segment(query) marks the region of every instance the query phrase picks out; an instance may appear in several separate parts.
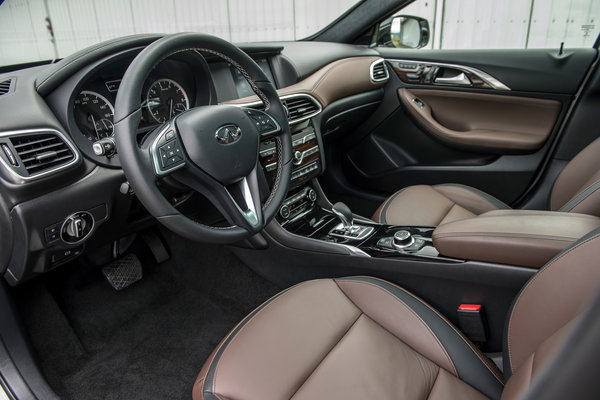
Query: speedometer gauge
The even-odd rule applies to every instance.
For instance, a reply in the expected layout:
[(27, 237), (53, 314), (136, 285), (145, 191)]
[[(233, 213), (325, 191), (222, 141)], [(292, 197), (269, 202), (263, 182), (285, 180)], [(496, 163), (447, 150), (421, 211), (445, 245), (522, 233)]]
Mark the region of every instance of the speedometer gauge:
[(114, 108), (110, 102), (103, 96), (93, 91), (82, 91), (76, 98), (74, 102), (74, 118), (77, 125), (83, 134), (91, 141), (96, 141), (111, 136), (114, 130), (113, 121)]
[(147, 93), (147, 106), (150, 113), (156, 121), (162, 123), (189, 109), (189, 101), (186, 93), (180, 84), (170, 79), (161, 79), (154, 82), (150, 87)]

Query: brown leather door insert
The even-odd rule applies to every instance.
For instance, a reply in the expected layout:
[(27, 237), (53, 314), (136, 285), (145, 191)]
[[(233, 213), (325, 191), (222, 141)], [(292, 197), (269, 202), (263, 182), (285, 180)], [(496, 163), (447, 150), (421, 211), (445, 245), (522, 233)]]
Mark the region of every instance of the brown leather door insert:
[(447, 142), (479, 148), (502, 150), (536, 150), (542, 146), (550, 134), (559, 114), (561, 106), (559, 101), (524, 97), (441, 90), (413, 89), (400, 88), (398, 92), (400, 100), (404, 106), (428, 132)]

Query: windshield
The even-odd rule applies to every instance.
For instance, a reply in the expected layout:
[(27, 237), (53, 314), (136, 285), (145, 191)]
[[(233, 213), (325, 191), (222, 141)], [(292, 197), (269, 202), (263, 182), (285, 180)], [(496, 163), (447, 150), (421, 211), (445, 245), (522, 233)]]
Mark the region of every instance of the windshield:
[(191, 31), (207, 33), (237, 43), (253, 41), (277, 41), (301, 39), (319, 31), (356, 4), (357, 0), (133, 0), (64, 0), (60, 1), (44, 0), (0, 0), (0, 64), (9, 65), (62, 58), (78, 50), (112, 38), (141, 33), (169, 33)]

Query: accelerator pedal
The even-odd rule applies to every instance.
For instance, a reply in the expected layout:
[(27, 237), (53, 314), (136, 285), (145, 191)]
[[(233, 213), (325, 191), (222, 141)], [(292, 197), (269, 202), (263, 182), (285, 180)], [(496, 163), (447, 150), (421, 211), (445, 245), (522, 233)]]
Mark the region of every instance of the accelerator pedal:
[(114, 289), (118, 291), (123, 289), (140, 280), (143, 276), (142, 264), (135, 254), (128, 254), (106, 265), (102, 268), (102, 272), (108, 282)]

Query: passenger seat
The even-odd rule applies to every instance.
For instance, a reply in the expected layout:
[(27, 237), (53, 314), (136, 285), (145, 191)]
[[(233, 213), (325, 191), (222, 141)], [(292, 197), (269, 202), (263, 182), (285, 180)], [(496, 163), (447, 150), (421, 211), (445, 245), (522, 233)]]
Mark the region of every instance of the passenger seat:
[[(434, 186), (424, 185), (409, 186), (397, 192), (391, 196), (377, 209), (372, 218), (376, 222), (392, 225), (421, 226), (435, 226), (454, 221), (473, 217), (485, 212), (502, 209), (510, 209), (510, 207), (491, 195), (469, 186), (457, 184), (443, 184)], [(600, 216), (600, 139), (596, 139), (569, 162), (557, 179), (552, 190), (550, 201), (550, 210), (555, 211), (579, 213)]]

